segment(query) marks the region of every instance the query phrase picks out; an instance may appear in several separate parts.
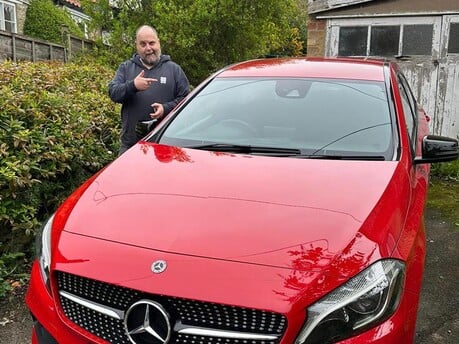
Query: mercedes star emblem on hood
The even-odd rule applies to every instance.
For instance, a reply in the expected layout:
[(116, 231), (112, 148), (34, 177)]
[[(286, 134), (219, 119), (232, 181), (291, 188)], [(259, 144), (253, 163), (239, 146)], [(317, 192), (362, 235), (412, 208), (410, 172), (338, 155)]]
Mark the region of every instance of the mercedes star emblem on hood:
[(151, 268), (152, 272), (157, 274), (161, 273), (165, 271), (167, 267), (167, 265), (166, 261), (162, 260), (158, 260), (152, 263)]

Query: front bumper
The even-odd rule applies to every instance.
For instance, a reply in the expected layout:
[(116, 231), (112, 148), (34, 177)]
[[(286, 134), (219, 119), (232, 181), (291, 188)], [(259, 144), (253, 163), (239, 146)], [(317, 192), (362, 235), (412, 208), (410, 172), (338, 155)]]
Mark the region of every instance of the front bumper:
[(83, 335), (76, 330), (69, 327), (60, 317), (53, 299), (44, 285), (38, 263), (35, 261), (32, 267), (29, 286), (25, 297), (25, 301), (35, 320), (35, 324), (31, 336), (31, 340), (32, 344), (47, 344), (62, 343), (77, 344), (100, 343), (107, 343), (104, 341), (91, 339)]
[(52, 336), (39, 322), (35, 321), (32, 334), (32, 344), (58, 344), (58, 343)]
[[(56, 308), (56, 304), (46, 288), (43, 282), (37, 261), (32, 268), (30, 283), (26, 296), (26, 303), (36, 321), (32, 335), (32, 344), (44, 344), (67, 343), (74, 344), (107, 343), (105, 340), (98, 338), (82, 329), (65, 318), (61, 311)], [(411, 343), (413, 342), (417, 308), (412, 305), (418, 305), (419, 295), (405, 290), (399, 308), (393, 316), (382, 324), (359, 335), (340, 342), (338, 344), (358, 344), (369, 343), (378, 344)], [(300, 328), (294, 329), (290, 328), (283, 339), (279, 344), (292, 344), (295, 340), (291, 333), (297, 333)], [(298, 321), (289, 321), (290, 326), (297, 327), (293, 325)], [(208, 344), (200, 341), (196, 344)]]

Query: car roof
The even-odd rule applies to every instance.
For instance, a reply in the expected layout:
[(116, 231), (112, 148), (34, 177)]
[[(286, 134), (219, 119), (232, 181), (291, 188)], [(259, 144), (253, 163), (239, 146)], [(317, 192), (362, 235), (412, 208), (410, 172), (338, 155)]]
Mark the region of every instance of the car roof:
[(241, 77), (300, 77), (346, 79), (376, 81), (384, 81), (384, 66), (386, 63), (384, 60), (370, 59), (335, 58), (266, 58), (247, 61), (232, 65), (224, 69), (218, 73), (217, 78)]

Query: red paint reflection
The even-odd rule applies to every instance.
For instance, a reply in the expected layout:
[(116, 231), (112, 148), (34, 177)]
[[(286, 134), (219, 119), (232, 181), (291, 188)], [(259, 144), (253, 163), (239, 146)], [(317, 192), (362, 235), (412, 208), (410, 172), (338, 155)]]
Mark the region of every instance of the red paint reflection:
[(379, 257), (376, 244), (359, 233), (342, 252), (333, 252), (329, 251), (327, 240), (320, 240), (306, 244), (301, 245), (295, 250), (288, 251), (291, 257), (291, 273), (286, 276), (281, 276), (284, 280), (284, 286), (286, 288), (282, 291), (273, 291), (277, 294), (282, 296), (287, 301), (294, 303), (303, 295), (304, 301), (308, 304), (315, 301), (357, 274)]
[(192, 162), (191, 157), (180, 147), (161, 145), (148, 143), (140, 143), (140, 148), (145, 155), (151, 149), (153, 149), (155, 155), (159, 161), (164, 163), (168, 163), (174, 160), (181, 162)]

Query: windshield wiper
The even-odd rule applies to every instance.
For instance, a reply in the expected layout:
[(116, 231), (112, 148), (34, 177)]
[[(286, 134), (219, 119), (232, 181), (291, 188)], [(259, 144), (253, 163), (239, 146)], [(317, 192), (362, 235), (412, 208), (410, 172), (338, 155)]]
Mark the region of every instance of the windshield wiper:
[(341, 160), (356, 160), (379, 161), (384, 161), (386, 157), (377, 155), (334, 155), (330, 154), (326, 155), (316, 155), (318, 154), (308, 155), (302, 154), (300, 149), (276, 147), (241, 145), (221, 143), (213, 143), (209, 144), (186, 146), (186, 148), (199, 149), (213, 151), (227, 152), (251, 154), (265, 154), (275, 156), (281, 156), (290, 157), (288, 156), (307, 159), (318, 159)]
[(221, 143), (215, 143), (211, 144), (207, 144), (188, 146), (186, 148), (200, 149), (205, 150), (225, 152), (243, 153), (252, 154), (267, 154), (271, 155), (292, 156), (301, 155), (301, 150), (297, 149), (288, 148), (272, 147), (262, 146), (240, 145)]

